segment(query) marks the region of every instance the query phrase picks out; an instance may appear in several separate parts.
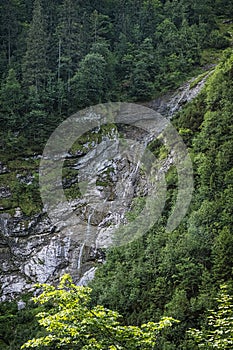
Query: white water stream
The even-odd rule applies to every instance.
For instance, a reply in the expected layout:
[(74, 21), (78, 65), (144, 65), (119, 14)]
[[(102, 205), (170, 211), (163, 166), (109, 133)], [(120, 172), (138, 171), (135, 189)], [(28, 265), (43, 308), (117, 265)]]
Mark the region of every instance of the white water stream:
[(94, 213), (94, 209), (91, 209), (90, 213), (88, 214), (87, 227), (86, 234), (84, 240), (85, 241), (81, 244), (78, 258), (77, 269), (78, 267), (78, 271), (81, 275), (82, 258), (85, 245), (89, 245), (89, 242), (91, 242), (91, 236), (92, 232), (91, 227), (92, 227), (91, 223), (91, 219)]

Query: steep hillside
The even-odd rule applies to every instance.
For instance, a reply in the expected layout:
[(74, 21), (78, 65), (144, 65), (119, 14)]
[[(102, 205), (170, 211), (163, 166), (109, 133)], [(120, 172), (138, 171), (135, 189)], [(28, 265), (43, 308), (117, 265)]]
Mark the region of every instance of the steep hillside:
[[(170, 315), (182, 321), (175, 332), (169, 335), (175, 348), (178, 344), (180, 349), (193, 349), (193, 344), (189, 345), (183, 338), (185, 329), (202, 323), (206, 308), (212, 306), (213, 298), (219, 285), (224, 282), (232, 283), (232, 272), (233, 264), (232, 251), (233, 247), (232, 230), (232, 114), (233, 107), (232, 90), (233, 55), (230, 50), (224, 54), (222, 61), (208, 79), (206, 86), (198, 97), (185, 107), (173, 121), (180, 133), (185, 139), (193, 160), (195, 176), (195, 190), (189, 214), (179, 227), (171, 233), (166, 233), (164, 229), (164, 222), (169, 212), (169, 206), (160, 221), (151, 231), (142, 238), (121, 249), (116, 248), (108, 252), (106, 264), (97, 271), (95, 280), (91, 283), (96, 301), (106, 306), (117, 310), (124, 315), (126, 323), (134, 323), (139, 324), (149, 319), (157, 319), (162, 315)], [(174, 186), (176, 174), (172, 172), (168, 178), (170, 201), (174, 201)]]
[[(52, 215), (42, 209), (42, 183), (43, 177), (40, 176), (40, 188), (38, 183), (39, 171), (39, 164), (41, 175), (45, 156), (41, 155), (22, 157), (2, 163), (1, 183), (2, 209), (4, 213), (0, 213), (1, 241), (1, 300), (7, 300), (31, 289), (33, 283), (55, 282), (64, 272), (69, 272), (76, 282), (82, 283), (92, 276), (97, 265), (103, 261), (105, 255), (103, 249), (109, 246), (114, 232), (120, 223), (128, 224), (135, 219), (145, 205), (151, 184), (143, 168), (146, 164), (140, 154), (139, 146), (150, 152), (154, 158), (153, 163), (157, 162), (158, 174), (154, 171), (153, 177), (167, 174), (176, 164), (175, 149), (161, 144), (155, 137), (161, 135), (160, 124), (166, 123), (166, 119), (156, 120), (157, 115), (153, 110), (134, 104), (126, 105), (126, 115), (128, 125), (116, 124), (111, 124), (83, 135), (81, 141), (75, 142), (65, 155), (62, 173), (62, 182), (65, 194), (72, 210), (78, 215), (66, 223), (66, 203), (57, 202), (57, 212)], [(167, 111), (164, 109), (164, 116), (171, 115), (189, 99), (194, 98), (201, 89), (206, 78), (205, 76), (198, 86), (190, 86), (192, 82), (185, 85), (169, 97), (165, 96)], [(151, 117), (153, 122), (144, 119), (144, 128), (137, 129), (130, 124), (135, 116), (139, 121), (145, 113)], [(52, 193), (52, 197), (57, 196), (57, 185), (55, 180), (55, 187), (50, 185), (48, 194)], [(134, 147), (134, 153), (129, 149), (124, 151), (124, 144), (130, 139), (130, 148)], [(87, 115), (93, 115), (93, 110), (87, 110)], [(57, 221), (52, 220), (54, 215), (59, 217)], [(157, 186), (154, 179), (153, 188)], [(155, 110), (155, 100), (152, 104)], [(98, 110), (103, 111), (104, 106)], [(103, 206), (101, 210), (101, 201)]]
[[(232, 205), (232, 104), (232, 84), (233, 56), (230, 50), (225, 52), (221, 62), (207, 80), (205, 87), (197, 97), (183, 108), (173, 119), (173, 123), (179, 131), (186, 143), (193, 160), (195, 187), (192, 203), (187, 216), (174, 232), (166, 232), (164, 226), (175, 202), (177, 190), (177, 172), (171, 167), (166, 177), (168, 187), (166, 205), (160, 220), (152, 229), (140, 238), (125, 246), (108, 250), (105, 264), (97, 270), (95, 278), (91, 283), (94, 301), (102, 304), (107, 307), (118, 310), (124, 317), (125, 323), (138, 324), (150, 320), (156, 321), (163, 315), (173, 316), (181, 321), (175, 330), (167, 331), (161, 341), (161, 349), (194, 349), (196, 345), (186, 336), (184, 331), (191, 327), (197, 327), (206, 322), (205, 311), (214, 306), (214, 298), (221, 284), (227, 281), (229, 288), (232, 284), (232, 272), (233, 264), (231, 251), (233, 246), (231, 231), (232, 221), (231, 211)], [(16, 334), (22, 341), (39, 331), (32, 316), (38, 311), (28, 305), (25, 311), (20, 309), (26, 305), (21, 300), (18, 305), (20, 311), (16, 311), (14, 304), (2, 304), (1, 309), (4, 313), (1, 320), (8, 325), (1, 337), (5, 340), (11, 330), (12, 322), (17, 323)], [(158, 156), (164, 157), (164, 150), (162, 145), (152, 143), (149, 147)], [(143, 209), (143, 202), (138, 208), (134, 208), (128, 219), (133, 218)], [(29, 324), (24, 331), (25, 335), (21, 333), (22, 317)], [(15, 226), (23, 218), (19, 212), (14, 219)], [(27, 232), (28, 227), (21, 228), (14, 235), (18, 236), (20, 232)], [(103, 257), (92, 255), (92, 264)], [(2, 166), (3, 177), (10, 170)], [(99, 185), (104, 186), (103, 181), (109, 181), (105, 176)], [(13, 349), (18, 349), (14, 339), (12, 343)], [(41, 266), (34, 271), (41, 271), (43, 264), (39, 262)], [(11, 288), (9, 283), (9, 293), (14, 292)], [(46, 249), (50, 245), (43, 244)], [(51, 256), (51, 252), (46, 256)]]
[[(32, 305), (30, 295), (34, 282), (47, 282), (55, 285), (63, 273), (69, 272), (77, 284), (86, 284), (95, 276), (91, 283), (93, 304), (99, 303), (120, 313), (125, 324), (140, 325), (144, 322), (157, 321), (163, 316), (171, 316), (181, 321), (171, 330), (165, 330), (157, 349), (197, 349), (186, 330), (193, 326), (205, 329), (208, 322), (207, 309), (215, 308), (215, 298), (222, 284), (227, 283), (229, 295), (233, 292), (232, 274), (233, 270), (232, 207), (232, 164), (233, 58), (232, 49), (233, 27), (232, 0), (201, 1), (121, 0), (86, 1), (64, 0), (55, 1), (33, 0), (0, 2), (0, 124), (0, 350), (18, 350), (28, 338), (42, 334), (34, 316), (43, 308)], [(69, 144), (66, 119), (74, 113), (73, 120), (83, 126), (81, 137), (60, 152), (61, 146)], [(48, 153), (48, 141), (55, 130), (59, 137), (55, 138), (56, 152)], [(167, 230), (170, 218), (178, 222)], [(105, 123), (99, 123), (99, 116), (104, 111)], [(76, 128), (72, 127), (69, 135), (73, 141)], [(56, 218), (54, 222), (50, 214), (50, 203)], [(52, 172), (51, 162), (61, 177)], [(100, 107), (87, 108), (101, 103), (108, 103)], [(190, 162), (191, 158), (193, 167), (180, 166)], [(194, 192), (192, 182), (180, 181), (194, 178)], [(46, 193), (50, 193), (49, 202), (44, 200)], [(109, 249), (114, 236), (115, 247)], [(140, 164), (140, 154), (145, 164)], [(55, 167), (60, 160), (62, 167)], [(192, 195), (191, 205), (186, 210)], [(134, 238), (128, 239), (128, 232)]]

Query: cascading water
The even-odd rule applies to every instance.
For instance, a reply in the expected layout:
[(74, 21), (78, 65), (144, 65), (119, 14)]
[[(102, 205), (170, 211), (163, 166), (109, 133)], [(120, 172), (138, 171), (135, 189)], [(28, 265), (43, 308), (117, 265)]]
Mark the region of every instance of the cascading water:
[[(78, 183), (81, 196), (71, 200), (69, 204), (77, 215), (69, 223), (68, 227), (62, 219), (54, 225), (44, 212), (29, 216), (25, 216), (20, 208), (16, 208), (14, 214), (0, 213), (1, 249), (4, 253), (0, 257), (1, 269), (0, 282), (2, 289), (1, 300), (6, 300), (30, 289), (32, 284), (42, 281), (52, 282), (65, 272), (71, 273), (76, 283), (83, 284), (93, 277), (98, 260), (97, 255), (100, 250), (111, 246), (113, 237), (116, 230), (121, 224), (127, 224), (126, 213), (131, 209), (133, 198), (147, 195), (148, 189), (143, 170), (143, 165), (139, 163), (141, 148), (146, 149), (148, 143), (154, 140), (159, 135), (152, 132), (148, 135), (136, 128), (131, 131), (118, 126), (111, 129), (100, 142), (96, 141), (89, 142), (83, 153), (75, 155), (67, 154), (69, 162), (63, 166), (75, 173), (72, 179), (72, 185)], [(174, 93), (163, 96), (158, 99), (144, 104), (169, 118), (188, 101), (197, 96), (209, 74), (196, 84), (186, 84)], [(66, 208), (61, 204), (56, 207), (56, 217), (63, 217), (66, 213)], [(166, 162), (158, 166), (162, 173), (172, 165), (173, 159), (169, 158)], [(121, 142), (121, 134), (124, 140), (138, 140), (139, 149), (133, 144)], [(0, 173), (11, 172), (5, 165), (0, 164)], [(91, 261), (88, 255), (91, 248), (95, 249)], [(69, 190), (70, 180), (64, 178), (64, 183)], [(82, 221), (88, 209), (86, 224)], [(126, 119), (131, 118), (130, 112)]]
[(77, 267), (79, 274), (80, 276), (81, 274), (82, 261), (83, 253), (85, 246), (89, 246), (90, 244), (88, 243), (92, 241), (92, 229), (91, 220), (94, 213), (94, 209), (91, 209), (89, 214), (88, 215), (87, 224), (87, 228), (86, 233), (84, 238), (84, 242), (81, 244), (79, 253)]
[(81, 273), (81, 267), (82, 259), (83, 251), (85, 246), (85, 242), (83, 242), (80, 248), (78, 259), (78, 265), (77, 263), (78, 272)]

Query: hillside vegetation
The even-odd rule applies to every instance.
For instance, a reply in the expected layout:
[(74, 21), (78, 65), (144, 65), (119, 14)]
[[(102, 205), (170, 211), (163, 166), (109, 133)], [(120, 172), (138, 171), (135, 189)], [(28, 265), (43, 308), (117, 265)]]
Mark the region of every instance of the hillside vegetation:
[(148, 0), (118, 0), (84, 1), (64, 0), (52, 1), (34, 0), (20, 1), (9, 0), (1, 4), (0, 72), (1, 88), (0, 92), (1, 154), (3, 159), (10, 153), (30, 153), (40, 150), (51, 132), (61, 121), (72, 113), (83, 107), (106, 101), (143, 101), (148, 100), (169, 89), (175, 88), (202, 66), (208, 66), (216, 61), (222, 49), (228, 47), (232, 39), (232, 24), (228, 23), (231, 15), (231, 1), (224, 0), (208, 1), (194, 0), (170, 1)]
[[(109, 101), (128, 101), (145, 102), (175, 88), (188, 79), (216, 66), (198, 97), (184, 107), (172, 120), (187, 146), (193, 162), (195, 191), (189, 211), (182, 223), (172, 233), (167, 233), (164, 228), (176, 198), (177, 186), (177, 174), (175, 168), (170, 170), (166, 177), (168, 190), (165, 208), (159, 222), (142, 237), (125, 246), (106, 251), (106, 263), (98, 269), (91, 285), (90, 307), (94, 310), (97, 304), (119, 312), (124, 329), (131, 325), (138, 327), (147, 322), (154, 322), (158, 325), (162, 317), (171, 317), (179, 321), (171, 327), (165, 329), (151, 349), (171, 350), (176, 349), (231, 349), (233, 340), (232, 314), (233, 272), (232, 200), (233, 174), (232, 167), (233, 67), (232, 38), (232, 4), (230, 0), (201, 1), (117, 0), (89, 1), (62, 0), (56, 1), (9, 0), (1, 3), (0, 74), (1, 87), (0, 92), (0, 148), (1, 161), (12, 171), (10, 177), (5, 174), (0, 177), (15, 195), (11, 200), (2, 200), (0, 212), (10, 212), (19, 205), (27, 216), (42, 210), (38, 189), (38, 159), (31, 160), (30, 168), (35, 174), (34, 179), (29, 187), (18, 183), (16, 176), (18, 167), (28, 170), (23, 158), (41, 153), (48, 137), (60, 122), (72, 113), (87, 106)], [(30, 295), (22, 296), (27, 307), (19, 311), (15, 302), (0, 304), (0, 350), (19, 350), (22, 344), (31, 338), (47, 335), (34, 316), (39, 312), (51, 310), (51, 304), (44, 306), (32, 303)], [(39, 349), (96, 349), (74, 344), (40, 345)], [(107, 344), (97, 349), (122, 349)], [(140, 341), (135, 349), (146, 349)], [(159, 151), (156, 147), (153, 151), (157, 157)]]

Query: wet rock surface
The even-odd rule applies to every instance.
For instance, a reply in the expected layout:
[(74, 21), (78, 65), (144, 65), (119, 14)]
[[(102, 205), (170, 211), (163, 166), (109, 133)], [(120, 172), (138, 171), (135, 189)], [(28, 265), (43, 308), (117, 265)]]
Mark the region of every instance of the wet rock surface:
[[(32, 215), (26, 215), (18, 205), (8, 211), (6, 203), (1, 206), (0, 219), (0, 300), (4, 301), (15, 297), (23, 292), (31, 291), (34, 283), (39, 282), (43, 283), (47, 282), (56, 283), (63, 273), (70, 273), (77, 284), (86, 285), (93, 277), (97, 266), (105, 261), (104, 249), (111, 245), (115, 230), (121, 225), (126, 225), (128, 221), (127, 213), (131, 211), (135, 200), (139, 197), (146, 198), (152, 184), (147, 181), (143, 167), (137, 154), (138, 144), (144, 150), (148, 143), (158, 136), (163, 126), (158, 126), (157, 134), (144, 132), (145, 130), (123, 125), (119, 125), (117, 130), (113, 128), (99, 141), (91, 141), (85, 144), (82, 150), (77, 150), (66, 155), (67, 162), (63, 164), (68, 174), (63, 176), (63, 186), (67, 193), (69, 206), (75, 214), (71, 219), (63, 220), (66, 215), (66, 207), (61, 203), (54, 209), (55, 223), (50, 219), (44, 207), (42, 212)], [(169, 117), (171, 117), (185, 103), (196, 96), (204, 84), (205, 79), (190, 90), (190, 83), (188, 83), (175, 93), (153, 101), (146, 105)], [(173, 154), (171, 153), (157, 164), (157, 178), (166, 173), (173, 164)], [(27, 173), (18, 171), (16, 178), (19, 184), (27, 187), (34, 184), (35, 176), (30, 171)], [(8, 185), (0, 183), (0, 199), (10, 199), (13, 195)], [(0, 163), (0, 178), (11, 173), (6, 164)], [(124, 139), (131, 140), (130, 147), (124, 149)], [(132, 118), (127, 114), (125, 118)], [(37, 161), (42, 156), (37, 156)], [(30, 158), (25, 160), (31, 162)]]
[(195, 81), (196, 79), (194, 78), (184, 84), (177, 90), (166, 94), (156, 99), (145, 104), (147, 106), (155, 110), (163, 115), (168, 118), (172, 118), (184, 105), (196, 97), (204, 86), (206, 81), (209, 76), (213, 71), (214, 65), (210, 67), (206, 67), (207, 71), (205, 75), (199, 80), (198, 78), (196, 84)]
[[(43, 283), (48, 282), (56, 283), (61, 275), (67, 272), (71, 274), (75, 282), (85, 285), (89, 279), (93, 277), (97, 265), (104, 262), (105, 256), (102, 250), (111, 244), (112, 235), (115, 228), (120, 223), (126, 222), (125, 214), (129, 209), (132, 201), (140, 190), (147, 194), (147, 184), (140, 175), (140, 169), (138, 165), (120, 152), (120, 141), (114, 129), (110, 135), (105, 136), (101, 142), (92, 144), (90, 151), (78, 156), (73, 156), (66, 167), (71, 173), (68, 178), (63, 178), (64, 188), (69, 190), (74, 185), (80, 184), (80, 197), (69, 199), (69, 204), (76, 215), (68, 223), (64, 220), (66, 207), (62, 205), (55, 207), (54, 214), (58, 219), (55, 226), (45, 211), (31, 216), (25, 215), (20, 207), (16, 207), (7, 212), (0, 213), (0, 268), (1, 300), (7, 300), (16, 296), (20, 293), (30, 291), (35, 282)], [(26, 184), (31, 184), (33, 177), (28, 175), (22, 175), (18, 172), (16, 177), (17, 181)], [(8, 187), (0, 187), (1, 198), (9, 198), (12, 194)]]

